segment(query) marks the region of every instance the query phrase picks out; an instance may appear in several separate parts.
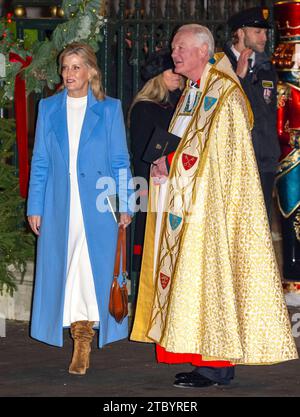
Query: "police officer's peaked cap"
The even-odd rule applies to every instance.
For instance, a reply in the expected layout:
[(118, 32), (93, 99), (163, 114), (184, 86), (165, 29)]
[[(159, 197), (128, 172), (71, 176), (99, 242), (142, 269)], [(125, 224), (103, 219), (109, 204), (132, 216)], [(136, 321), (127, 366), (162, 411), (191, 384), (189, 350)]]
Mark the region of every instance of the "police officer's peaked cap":
[(240, 28), (246, 27), (271, 28), (271, 24), (269, 20), (269, 10), (266, 8), (258, 7), (254, 7), (249, 9), (240, 11), (240, 12), (230, 17), (228, 21), (228, 24), (231, 30), (234, 31)]

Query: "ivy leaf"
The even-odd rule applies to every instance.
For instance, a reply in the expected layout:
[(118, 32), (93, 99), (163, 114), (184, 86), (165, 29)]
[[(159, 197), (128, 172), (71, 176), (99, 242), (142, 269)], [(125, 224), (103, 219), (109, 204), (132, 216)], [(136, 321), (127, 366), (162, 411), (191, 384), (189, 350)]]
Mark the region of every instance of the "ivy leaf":
[(95, 10), (97, 14), (100, 10), (101, 5), (102, 1), (100, 0), (90, 0), (86, 3), (85, 12), (94, 13), (95, 13), (94, 10)]

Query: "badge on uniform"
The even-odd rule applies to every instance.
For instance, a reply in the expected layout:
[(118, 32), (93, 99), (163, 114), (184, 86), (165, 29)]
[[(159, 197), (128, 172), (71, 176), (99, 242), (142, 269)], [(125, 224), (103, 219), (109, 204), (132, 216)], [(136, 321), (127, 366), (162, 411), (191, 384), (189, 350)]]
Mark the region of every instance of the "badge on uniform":
[(272, 80), (263, 80), (262, 82), (262, 86), (264, 90), (263, 93), (264, 99), (267, 104), (270, 104), (272, 99), (272, 91), (274, 88), (274, 84)]

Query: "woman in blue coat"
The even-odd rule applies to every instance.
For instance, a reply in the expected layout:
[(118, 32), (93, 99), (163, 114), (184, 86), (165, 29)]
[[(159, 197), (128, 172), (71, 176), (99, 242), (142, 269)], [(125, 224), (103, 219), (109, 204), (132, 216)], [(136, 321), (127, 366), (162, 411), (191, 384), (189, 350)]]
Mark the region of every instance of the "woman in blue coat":
[(63, 346), (63, 327), (70, 327), (75, 346), (69, 373), (84, 374), (89, 366), (90, 344), (94, 334), (93, 328), (99, 326), (99, 346), (127, 337), (127, 319), (119, 325), (108, 311), (110, 289), (112, 281), (118, 226), (111, 212), (107, 208), (107, 195), (119, 194), (121, 208), (120, 227), (126, 227), (132, 220), (127, 207), (128, 193), (128, 182), (131, 177), (123, 118), (120, 101), (109, 97), (105, 97), (101, 81), (101, 75), (93, 49), (84, 44), (72, 43), (60, 55), (60, 69), (64, 86), (63, 92), (40, 101), (31, 170), (27, 213), (30, 226), (38, 236), (37, 261), (31, 327), (31, 336), (43, 342), (57, 346)]

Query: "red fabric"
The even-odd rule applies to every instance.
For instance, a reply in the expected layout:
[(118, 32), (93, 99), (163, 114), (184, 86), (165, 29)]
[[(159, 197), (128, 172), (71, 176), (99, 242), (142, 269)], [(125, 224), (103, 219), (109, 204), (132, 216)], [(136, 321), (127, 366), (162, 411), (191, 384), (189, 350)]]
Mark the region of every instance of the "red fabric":
[(286, 128), (286, 124), (289, 119), (289, 115), (290, 113), (289, 109), (290, 105), (290, 100), (285, 97), (281, 97), (281, 101), (280, 99), (277, 114), (277, 130), (282, 153), (280, 159), (283, 159), (293, 150), (290, 144), (290, 133)]
[(141, 255), (142, 253), (142, 245), (134, 245), (133, 248), (133, 254), (136, 255)]
[(206, 361), (202, 360), (202, 355), (198, 354), (180, 354), (168, 352), (165, 349), (158, 345), (156, 345), (156, 353), (157, 361), (160, 362), (170, 364), (174, 364), (189, 363), (195, 366), (204, 366), (220, 368), (221, 367), (231, 367), (235, 365), (227, 361)]
[[(19, 169), (19, 177), (20, 193), (23, 198), (27, 198), (29, 173), (28, 156), (28, 142), (27, 119), (27, 112), (26, 91), (25, 80), (18, 74), (15, 81), (15, 89), (14, 93), (15, 107), (16, 129), (16, 136), (18, 153)], [(21, 57), (14, 53), (9, 53), (9, 62), (18, 62), (22, 64), (22, 69), (30, 65), (32, 58), (27, 56), (25, 61)]]
[(170, 167), (175, 153), (176, 152), (173, 152), (167, 155), (167, 159), (169, 164)]

